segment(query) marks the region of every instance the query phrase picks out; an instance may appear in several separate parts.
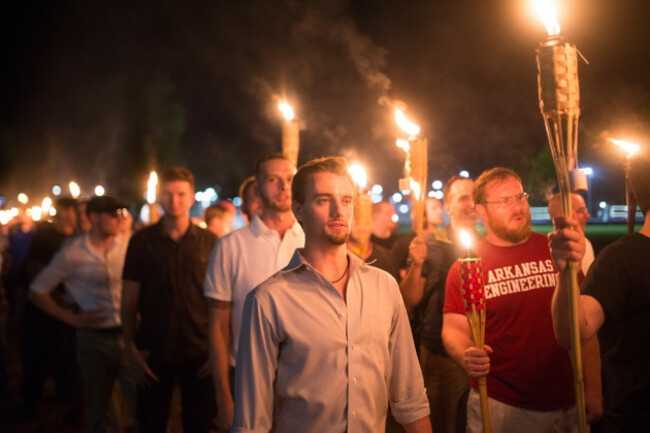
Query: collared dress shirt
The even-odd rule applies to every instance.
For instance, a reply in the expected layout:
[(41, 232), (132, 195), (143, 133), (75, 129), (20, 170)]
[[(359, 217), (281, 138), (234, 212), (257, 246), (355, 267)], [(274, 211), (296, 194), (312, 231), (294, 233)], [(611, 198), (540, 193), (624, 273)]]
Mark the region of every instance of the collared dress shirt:
[(140, 317), (139, 329), (136, 338), (136, 344), (139, 349), (150, 351), (153, 361), (163, 363), (204, 362), (208, 352), (207, 342), (208, 338), (209, 316), (208, 303), (203, 294), (203, 283), (206, 273), (210, 255), (216, 241), (216, 235), (191, 223), (185, 234), (177, 240), (173, 240), (165, 231), (161, 221), (136, 233), (131, 239), (127, 252), (123, 274), (123, 279), (140, 283), (138, 310)]
[(106, 254), (102, 254), (91, 244), (88, 233), (73, 239), (59, 250), (50, 262), (37, 276), (30, 286), (31, 291), (41, 294), (47, 294), (54, 290), (59, 284), (63, 283), (70, 298), (83, 310), (101, 309), (106, 316), (104, 321), (94, 327), (105, 328), (119, 327), (121, 323), (120, 316), (120, 308), (122, 288), (122, 273), (128, 240), (128, 236), (118, 235)]
[(204, 285), (204, 295), (209, 298), (232, 303), (231, 321), (232, 325), (231, 354), (230, 364), (234, 367), (236, 356), (244, 302), (249, 292), (268, 278), (288, 264), (295, 250), (304, 246), (304, 233), (298, 222), (294, 222), (293, 226), (286, 231), (282, 239), (276, 231), (269, 228), (265, 225), (257, 213), (250, 224), (235, 231), (219, 239), (217, 244), (213, 251)]
[(389, 401), (393, 417), (403, 425), (428, 416), (429, 406), (407, 316), (396, 281), (387, 273), (366, 264), (349, 252), (350, 266), (346, 299), (296, 251), (288, 266), (267, 280), (247, 297), (236, 368), (234, 432), (384, 432)]

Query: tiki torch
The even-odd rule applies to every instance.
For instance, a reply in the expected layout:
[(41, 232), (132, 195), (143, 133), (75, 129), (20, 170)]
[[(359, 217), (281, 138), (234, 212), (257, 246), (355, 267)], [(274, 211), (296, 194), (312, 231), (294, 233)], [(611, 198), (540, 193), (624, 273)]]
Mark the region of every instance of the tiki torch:
[(349, 168), (349, 172), (355, 183), (356, 194), (353, 205), (353, 223), (355, 235), (352, 251), (363, 259), (367, 256), (370, 245), (370, 239), (372, 220), (372, 201), (367, 189), (367, 176), (364, 167), (358, 164), (352, 164)]
[[(635, 217), (637, 205), (637, 201), (633, 194), (626, 169), (626, 197), (627, 213), (628, 233), (631, 234), (634, 232)], [(629, 164), (629, 159), (635, 155), (640, 149), (639, 145), (621, 140), (609, 138), (610, 141), (623, 149), (627, 153), (626, 160)]]
[(297, 166), (299, 150), (299, 122), (295, 119), (295, 115), (293, 109), (286, 101), (283, 101), (278, 104), (278, 109), (282, 112), (284, 119), (282, 133), (282, 153), (286, 156)]
[[(560, 29), (555, 17), (555, 10), (550, 1), (538, 0), (536, 5), (539, 13), (545, 24), (549, 37), (541, 43), (537, 51), (539, 105), (544, 121), (556, 170), (562, 202), (563, 215), (572, 216), (571, 199), (571, 192), (585, 191), (587, 187), (586, 176), (583, 171), (578, 169), (577, 152), (578, 119), (580, 114), (579, 99), (579, 85), (577, 67), (577, 48), (560, 37)], [(571, 337), (571, 359), (573, 368), (579, 431), (583, 433), (587, 431), (578, 314), (578, 301), (579, 297), (577, 275), (579, 264), (574, 261), (568, 261), (566, 276), (569, 294)]]
[(156, 203), (156, 195), (158, 183), (158, 177), (156, 171), (151, 171), (147, 184), (146, 199), (149, 211), (149, 224), (155, 224), (160, 218), (160, 213), (158, 207)]
[(397, 145), (405, 150), (406, 154), (405, 169), (404, 178), (400, 179), (400, 190), (410, 190), (413, 204), (415, 208), (414, 217), (414, 230), (417, 235), (422, 235), (423, 233), (427, 178), (427, 140), (419, 136), (420, 127), (408, 120), (400, 109), (396, 108), (395, 115), (396, 121), (398, 125), (408, 136), (408, 140), (400, 139), (397, 140)]
[(81, 190), (78, 184), (74, 181), (70, 181), (68, 185), (69, 190), (72, 197), (72, 198), (76, 199), (80, 196)]
[[(486, 314), (482, 264), (481, 258), (476, 256), (471, 250), (472, 237), (466, 231), (461, 230), (460, 234), (461, 240), (465, 248), (463, 256), (458, 259), (460, 275), (461, 295), (474, 346), (480, 349), (484, 349), (485, 335), (485, 320)], [(491, 433), (491, 425), (489, 408), (488, 403), (487, 384), (485, 376), (478, 378), (480, 402), (483, 425), (483, 431), (486, 433)]]

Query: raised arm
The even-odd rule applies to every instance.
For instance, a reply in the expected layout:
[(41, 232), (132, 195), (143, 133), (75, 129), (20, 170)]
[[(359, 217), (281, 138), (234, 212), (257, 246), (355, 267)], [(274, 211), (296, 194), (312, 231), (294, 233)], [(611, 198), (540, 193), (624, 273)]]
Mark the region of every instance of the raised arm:
[[(557, 341), (564, 348), (568, 350), (571, 346), (569, 290), (567, 275), (567, 260), (573, 260), (580, 264), (584, 253), (584, 236), (581, 230), (574, 230), (570, 228), (578, 226), (576, 219), (559, 216), (554, 221), (556, 229), (549, 234), (551, 252), (555, 265), (559, 272), (558, 283), (552, 300), (552, 315), (555, 334)], [(604, 312), (597, 300), (590, 296), (582, 295), (579, 299), (578, 307), (579, 319), (580, 337), (583, 344), (594, 336), (604, 322)]]
[(407, 270), (405, 275), (400, 284), (400, 291), (402, 295), (406, 309), (410, 310), (416, 307), (422, 299), (426, 280), (421, 276), (423, 264), (427, 253), (427, 246), (422, 236), (417, 236), (411, 242), (409, 246), (409, 255), (411, 259), (411, 263)]

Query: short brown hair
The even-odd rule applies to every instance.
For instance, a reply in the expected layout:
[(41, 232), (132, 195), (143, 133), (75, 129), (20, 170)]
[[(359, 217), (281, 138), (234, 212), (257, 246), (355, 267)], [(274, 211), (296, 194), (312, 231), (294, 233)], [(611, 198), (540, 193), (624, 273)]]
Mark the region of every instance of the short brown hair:
[(294, 162), (285, 155), (281, 153), (274, 153), (265, 155), (258, 159), (255, 163), (254, 172), (254, 176), (258, 181), (264, 179), (261, 179), (262, 171), (262, 167), (265, 162), (276, 159), (279, 159), (287, 161), (293, 166), (295, 166)]
[(291, 187), (292, 196), (292, 200), (303, 205), (306, 198), (307, 185), (313, 180), (313, 174), (325, 172), (332, 173), (341, 176), (346, 177), (354, 188), (354, 182), (348, 171), (347, 161), (344, 157), (336, 156), (316, 159), (309, 162), (300, 167), (293, 179)]
[(472, 181), (470, 178), (464, 177), (457, 175), (453, 175), (448, 179), (443, 188), (443, 199), (447, 202), (451, 188), (451, 187), (455, 182), (464, 180), (471, 181)]
[(194, 177), (192, 173), (187, 169), (183, 167), (168, 167), (163, 170), (160, 177), (161, 183), (165, 183), (179, 181), (184, 181), (188, 182), (191, 186), (192, 190), (194, 189)]
[(521, 184), (521, 179), (513, 170), (502, 167), (494, 167), (494, 168), (484, 171), (477, 179), (474, 184), (472, 192), (473, 199), (475, 204), (485, 204), (485, 188), (488, 183), (494, 181), (503, 181), (509, 177), (513, 177)]
[(219, 202), (212, 205), (205, 209), (204, 216), (204, 220), (208, 225), (212, 219), (217, 218), (223, 218), (227, 214), (233, 214), (232, 208), (228, 205), (223, 202)]
[(244, 180), (240, 186), (238, 191), (238, 195), (242, 201), (243, 202), (245, 202), (245, 198), (247, 190), (252, 186), (254, 186), (254, 185), (256, 181), (255, 176), (251, 175)]

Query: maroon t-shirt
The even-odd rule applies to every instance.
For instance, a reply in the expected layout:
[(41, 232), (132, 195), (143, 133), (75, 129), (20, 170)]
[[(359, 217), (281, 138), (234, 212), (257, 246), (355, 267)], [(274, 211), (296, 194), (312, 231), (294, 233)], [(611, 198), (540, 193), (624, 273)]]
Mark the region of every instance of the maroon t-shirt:
[[(530, 237), (524, 244), (508, 247), (495, 246), (482, 239), (474, 250), (482, 260), (486, 302), (486, 320), (485, 341), (494, 351), (490, 358), (491, 366), (487, 381), (488, 394), (492, 398), (513, 406), (535, 410), (554, 410), (568, 407), (574, 403), (573, 373), (568, 352), (558, 345), (554, 336), (551, 314), (551, 302), (557, 279), (557, 272), (552, 262), (547, 239), (544, 235), (532, 232)], [(446, 298), (444, 312), (465, 314), (460, 291), (460, 279), (458, 261), (449, 272), (446, 284)], [(477, 382), (473, 379), (472, 386), (477, 388)]]

